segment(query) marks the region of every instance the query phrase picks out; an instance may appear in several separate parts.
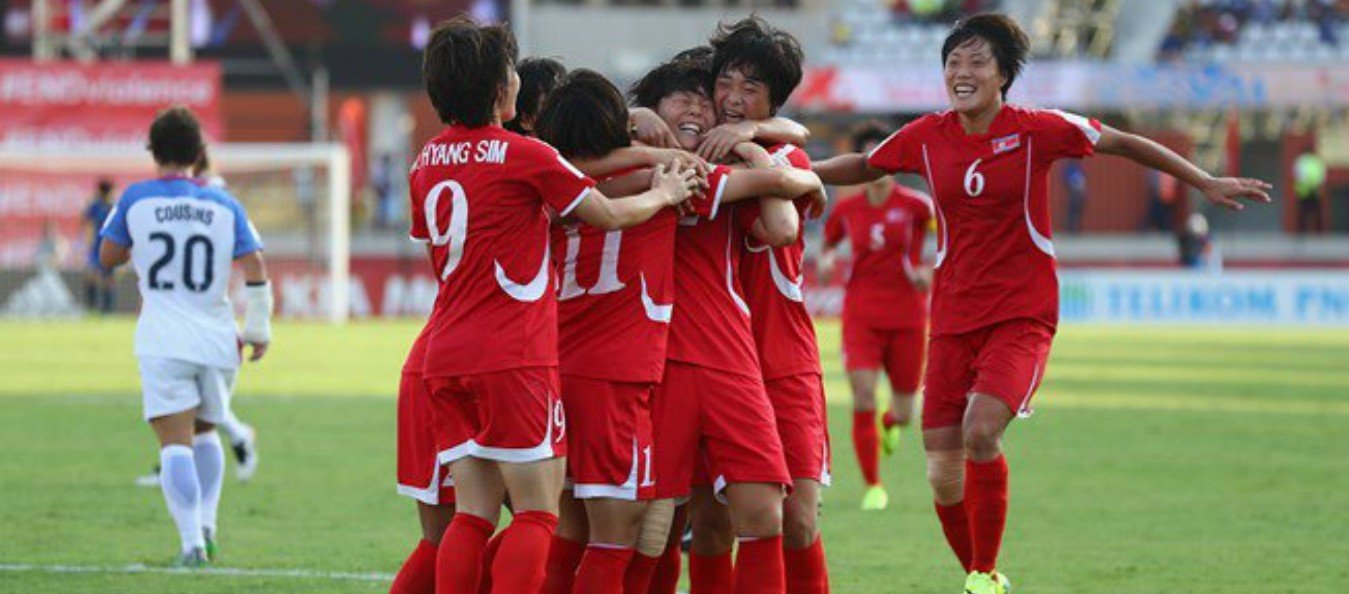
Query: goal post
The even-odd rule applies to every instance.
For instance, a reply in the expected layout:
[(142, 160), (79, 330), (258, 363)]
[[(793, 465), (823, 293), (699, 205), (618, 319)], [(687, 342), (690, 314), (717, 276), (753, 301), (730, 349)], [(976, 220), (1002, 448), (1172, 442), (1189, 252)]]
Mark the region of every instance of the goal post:
[[(268, 263), (278, 291), (278, 316), (294, 318), (323, 319), (338, 325), (348, 321), (350, 309), (350, 275), (352, 180), (350, 154), (341, 143), (218, 143), (208, 147), (213, 172), (224, 180), (227, 190), (245, 205), (267, 248)], [(59, 270), (75, 275), (84, 264), (91, 243), (81, 219), (99, 180), (112, 180), (114, 200), (128, 184), (155, 176), (155, 168), (148, 151), (119, 147), (93, 147), (77, 150), (17, 150), (0, 147), (0, 271), (18, 271), (39, 265), (29, 254), (41, 252), (47, 244), (66, 246), (52, 261)]]

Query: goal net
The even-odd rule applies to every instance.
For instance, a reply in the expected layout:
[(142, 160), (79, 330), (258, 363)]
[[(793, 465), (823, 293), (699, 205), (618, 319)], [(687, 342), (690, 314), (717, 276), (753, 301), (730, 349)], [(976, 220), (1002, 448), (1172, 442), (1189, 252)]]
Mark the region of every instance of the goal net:
[[(114, 201), (130, 183), (154, 177), (156, 169), (147, 150), (95, 149), (84, 151), (17, 151), (0, 149), (0, 317), (78, 316), (102, 310), (102, 301), (90, 288), (90, 260), (94, 250), (93, 229), (87, 215), (100, 181), (112, 182)], [(264, 241), (269, 270), (277, 295), (278, 316), (346, 322), (350, 309), (350, 213), (352, 192), (349, 152), (340, 144), (276, 144), (222, 143), (210, 146), (212, 170), (223, 179), (228, 191), (243, 203)], [(136, 312), (138, 305), (134, 272), (124, 266), (114, 274), (114, 312)], [(242, 276), (235, 274), (232, 294), (242, 288)]]

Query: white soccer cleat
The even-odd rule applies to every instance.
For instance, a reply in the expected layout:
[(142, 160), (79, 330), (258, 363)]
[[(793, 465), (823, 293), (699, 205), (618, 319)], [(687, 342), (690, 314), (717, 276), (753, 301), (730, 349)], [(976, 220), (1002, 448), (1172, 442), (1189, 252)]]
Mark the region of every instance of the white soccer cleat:
[(241, 441), (231, 444), (237, 462), (236, 469), (236, 479), (242, 482), (248, 482), (256, 472), (259, 460), (258, 450), (256, 444), (256, 430), (251, 426), (245, 425), (246, 434)]
[(139, 487), (154, 488), (158, 488), (160, 485), (160, 468), (157, 464), (153, 469), (151, 473), (136, 477), (135, 481), (135, 485)]

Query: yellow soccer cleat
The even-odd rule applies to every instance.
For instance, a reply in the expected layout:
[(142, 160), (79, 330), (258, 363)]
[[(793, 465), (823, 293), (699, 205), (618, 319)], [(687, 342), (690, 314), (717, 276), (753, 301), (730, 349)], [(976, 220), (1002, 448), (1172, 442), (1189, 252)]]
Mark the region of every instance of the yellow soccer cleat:
[(897, 451), (900, 444), (901, 436), (901, 430), (900, 425), (897, 424), (886, 427), (882, 425), (881, 432), (880, 441), (882, 453), (887, 457), (891, 456)]
[(1009, 579), (1004, 575), (996, 571), (993, 573), (995, 580), (1002, 589), (1003, 594), (1011, 594), (1012, 590), (1012, 586)]
[(879, 511), (887, 508), (889, 501), (888, 494), (884, 487), (880, 485), (872, 485), (865, 490), (860, 507), (864, 511)]
[(995, 572), (988, 573), (980, 572), (971, 572), (969, 575), (965, 584), (965, 594), (1007, 594), (1007, 587), (1011, 584), (1006, 579)]

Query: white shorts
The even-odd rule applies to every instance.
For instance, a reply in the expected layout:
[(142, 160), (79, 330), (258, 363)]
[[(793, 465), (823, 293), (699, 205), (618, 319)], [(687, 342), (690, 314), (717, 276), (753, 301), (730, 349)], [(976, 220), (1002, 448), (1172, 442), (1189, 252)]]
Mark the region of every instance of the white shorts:
[(217, 424), (223, 422), (229, 406), (237, 370), (215, 367), (169, 358), (141, 356), (139, 362), (143, 391), (144, 418), (148, 420), (196, 409), (196, 418), (202, 421)]

